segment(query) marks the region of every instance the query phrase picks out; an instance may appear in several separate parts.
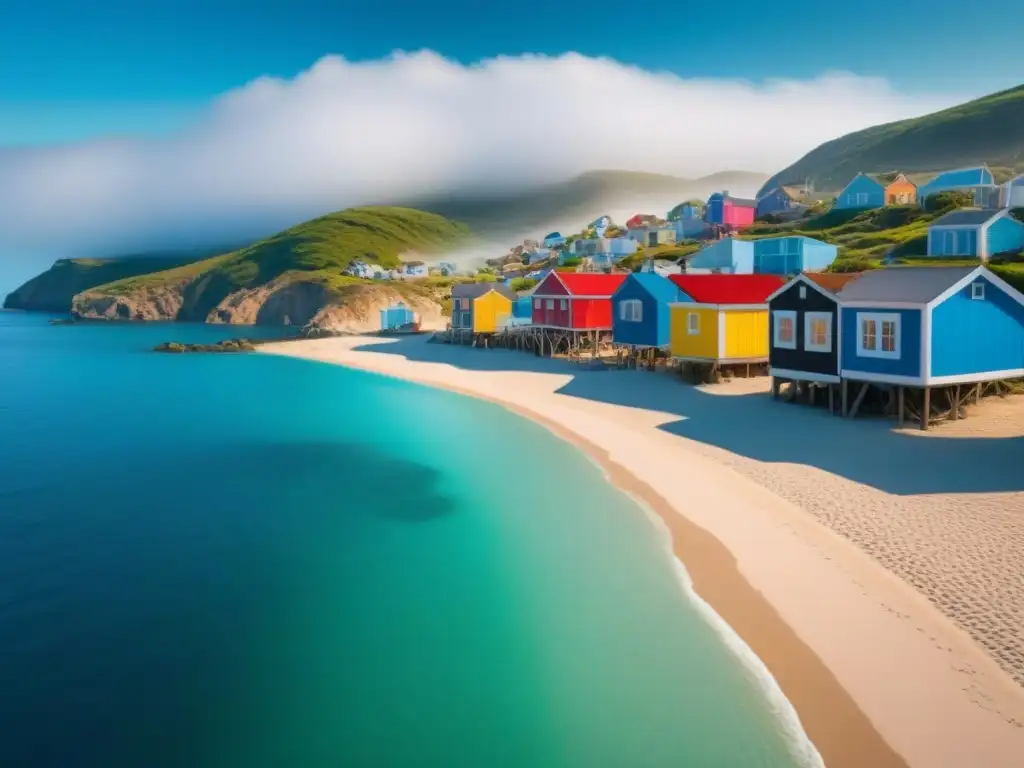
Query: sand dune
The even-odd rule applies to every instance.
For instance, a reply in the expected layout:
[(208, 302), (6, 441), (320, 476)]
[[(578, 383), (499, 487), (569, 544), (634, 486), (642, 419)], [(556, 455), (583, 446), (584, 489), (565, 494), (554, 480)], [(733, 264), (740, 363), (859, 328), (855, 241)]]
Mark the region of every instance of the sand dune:
[(969, 419), (925, 433), (895, 430), (878, 420), (843, 420), (820, 411), (770, 400), (766, 378), (695, 389), (668, 375), (634, 371), (595, 371), (518, 352), (450, 347), (412, 337), (393, 340), (342, 338), (267, 345), (262, 351), (348, 365), (493, 399), (542, 422), (606, 462), (615, 482), (645, 499), (666, 521), (696, 589), (759, 655), (780, 684), (829, 766), (1019, 766), (1024, 752), (1024, 687), (1024, 650), (1024, 475), (1019, 470), (1024, 444), (1024, 404), (1013, 400), (981, 404)]

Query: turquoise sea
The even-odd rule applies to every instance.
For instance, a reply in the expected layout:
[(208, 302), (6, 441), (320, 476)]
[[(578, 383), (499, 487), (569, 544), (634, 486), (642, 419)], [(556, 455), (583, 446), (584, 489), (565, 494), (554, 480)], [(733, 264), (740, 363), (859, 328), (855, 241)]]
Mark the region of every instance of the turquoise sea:
[(50, 326), (45, 317), (0, 311), (0, 766), (251, 768), (268, 766), (606, 767), (776, 768), (806, 764), (797, 754), (805, 747), (760, 681), (688, 597), (661, 534), (634, 502), (608, 485), (593, 462), (540, 427), (488, 403), (338, 367), (261, 355), (157, 355), (147, 350), (161, 340), (199, 341), (240, 336), (238, 328), (153, 325)]

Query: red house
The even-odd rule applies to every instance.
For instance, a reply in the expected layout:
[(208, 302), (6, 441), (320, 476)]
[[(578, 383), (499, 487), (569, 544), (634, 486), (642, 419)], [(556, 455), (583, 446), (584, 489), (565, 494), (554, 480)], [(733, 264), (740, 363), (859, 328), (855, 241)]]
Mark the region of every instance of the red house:
[(534, 326), (570, 330), (591, 331), (612, 329), (612, 295), (629, 275), (623, 274), (581, 273), (565, 273), (551, 272), (536, 288), (533, 293), (532, 322)]

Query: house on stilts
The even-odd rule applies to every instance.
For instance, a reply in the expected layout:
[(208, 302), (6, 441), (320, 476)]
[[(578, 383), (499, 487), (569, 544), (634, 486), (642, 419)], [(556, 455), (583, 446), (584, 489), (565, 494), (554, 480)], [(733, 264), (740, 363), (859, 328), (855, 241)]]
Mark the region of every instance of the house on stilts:
[(691, 369), (700, 380), (715, 379), (723, 368), (742, 369), (749, 375), (752, 366), (762, 366), (768, 362), (768, 297), (783, 284), (784, 279), (771, 275), (682, 274), (668, 277), (691, 300), (670, 303), (670, 324), (669, 339), (670, 355)]
[(838, 292), (858, 277), (861, 273), (802, 273), (793, 278), (768, 297), (769, 374), (772, 378), (772, 396), (778, 396), (782, 384), (789, 383), (789, 399), (794, 398), (802, 388), (812, 404), (818, 389), (826, 388), (830, 413), (835, 411), (837, 388), (840, 383), (839, 304)]
[(634, 365), (639, 357), (644, 357), (648, 365), (653, 365), (655, 356), (662, 350), (667, 350), (669, 343), (670, 304), (691, 299), (668, 277), (653, 271), (642, 271), (629, 274), (612, 296), (612, 341), (616, 348), (625, 354), (627, 365)]
[(864, 273), (839, 291), (840, 376), (842, 380), (842, 414), (854, 416), (870, 388), (882, 390), (900, 425), (907, 416), (918, 419), (923, 430), (934, 420), (933, 411), (947, 411), (950, 419), (959, 418), (961, 407), (968, 399), (977, 400), (985, 389), (1008, 379), (1024, 377), (1024, 295), (984, 267), (893, 267)]
[(481, 343), (485, 346), (489, 346), (489, 336), (501, 330), (513, 313), (513, 305), (518, 295), (503, 283), (463, 283), (452, 286), (452, 307), (451, 340), (466, 343), (471, 343), (475, 346)]
[(536, 336), (534, 348), (540, 354), (552, 354), (557, 352), (578, 353), (585, 343), (596, 356), (600, 343), (610, 340), (612, 331), (612, 296), (629, 275), (622, 274), (559, 272), (549, 273), (535, 288), (532, 297), (532, 327)]

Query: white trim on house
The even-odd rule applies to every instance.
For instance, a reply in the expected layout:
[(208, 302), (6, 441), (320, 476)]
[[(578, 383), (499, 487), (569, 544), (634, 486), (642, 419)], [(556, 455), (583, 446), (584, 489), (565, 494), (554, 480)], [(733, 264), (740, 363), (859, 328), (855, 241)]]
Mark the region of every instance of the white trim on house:
[[(857, 312), (857, 321), (856, 355), (860, 357), (896, 360), (901, 359), (902, 339), (901, 315), (897, 313)], [(891, 323), (893, 327), (892, 337), (893, 345), (893, 350), (882, 350), (883, 330), (886, 323)], [(874, 322), (874, 346), (870, 348), (864, 346), (864, 322)]]
[(793, 380), (807, 381), (823, 383), (840, 383), (840, 377), (836, 375), (824, 374), (769, 367), (769, 376)]
[(927, 386), (938, 386), (950, 384), (969, 383), (975, 383), (983, 381), (996, 380), (1012, 378), (1024, 377), (1024, 368), (1020, 369), (1016, 369), (997, 371), (987, 371), (978, 373), (946, 376), (929, 378), (926, 381)]
[[(804, 313), (804, 323), (805, 327), (804, 340), (804, 350), (810, 352), (831, 353), (833, 347), (832, 318), (833, 316), (831, 312), (816, 311), (810, 311)], [(813, 338), (812, 328), (814, 320), (824, 320), (826, 324), (826, 341), (821, 344), (814, 343)]]
[(809, 286), (826, 298), (834, 302), (838, 300), (837, 295), (830, 292), (820, 286), (812, 280), (806, 277), (805, 273), (801, 273), (782, 286), (774, 292), (766, 299), (766, 303), (770, 302), (779, 296), (798, 282)]
[(1020, 305), (1024, 307), (1024, 295), (1004, 280), (983, 265), (980, 265), (929, 302), (927, 306), (932, 308), (942, 303), (952, 296), (958, 293), (980, 276), (1005, 293)]
[(985, 300), (985, 281), (975, 281), (970, 284), (970, 300)]
[(726, 335), (726, 316), (724, 312), (718, 311), (717, 314), (717, 349), (718, 359), (725, 359)]
[(624, 299), (619, 302), (619, 319), (625, 322), (643, 322), (643, 302), (639, 299)]
[[(773, 325), (772, 342), (774, 348), (794, 350), (797, 348), (797, 311), (793, 310), (772, 310)], [(782, 339), (780, 335), (781, 320), (791, 320), (790, 326), (792, 334), (791, 340), (787, 341)]]
[(921, 335), (920, 376), (926, 380), (930, 375), (932, 359), (931, 339), (932, 317), (933, 307), (928, 306), (921, 313)]
[(840, 372), (841, 378), (855, 381), (923, 386), (926, 383), (922, 377), (871, 373), (845, 369)]

